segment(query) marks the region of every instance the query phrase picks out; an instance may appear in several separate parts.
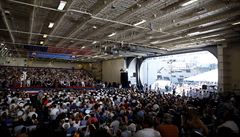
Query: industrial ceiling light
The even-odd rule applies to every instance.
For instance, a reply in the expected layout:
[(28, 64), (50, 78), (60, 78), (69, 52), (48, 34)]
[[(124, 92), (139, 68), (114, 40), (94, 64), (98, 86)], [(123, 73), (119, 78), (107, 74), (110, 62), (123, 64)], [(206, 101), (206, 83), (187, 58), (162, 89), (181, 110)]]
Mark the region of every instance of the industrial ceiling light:
[(214, 40), (214, 42), (226, 41), (225, 40), (227, 39), (218, 39)]
[(116, 32), (109, 34), (108, 37), (112, 37), (112, 36), (116, 35)]
[(214, 37), (220, 36), (220, 34), (214, 34), (216, 35), (211, 35), (202, 37), (199, 39), (204, 39)]
[(81, 49), (84, 49), (85, 47), (86, 46), (82, 46)]
[(93, 41), (92, 44), (96, 44), (97, 42), (98, 41)]
[(49, 35), (45, 34), (44, 33), (43, 38), (45, 38)]
[(187, 2), (182, 4), (181, 6), (186, 6), (198, 1), (199, 0), (191, 0)]
[(42, 41), (40, 41), (41, 46), (44, 42)]
[(206, 33), (208, 33), (216, 31), (223, 29), (225, 28), (223, 27), (220, 28), (212, 29), (211, 30), (201, 31), (201, 34)]
[(154, 41), (149, 43), (153, 44), (156, 44), (160, 42), (161, 41)]
[(240, 24), (240, 22), (235, 22), (237, 23), (233, 23), (232, 25), (236, 25)]
[(115, 5), (112, 5), (111, 8), (114, 9), (116, 8)]
[(189, 36), (196, 36), (197, 35), (209, 33), (217, 31), (224, 29), (226, 28), (224, 27), (219, 27), (221, 28), (210, 29), (212, 30), (200, 31), (199, 33), (199, 31), (187, 34)]
[(48, 28), (53, 28), (54, 24), (53, 22), (50, 22), (48, 26)]
[(195, 32), (187, 34), (189, 36), (193, 36), (201, 34), (202, 33), (198, 31), (196, 32)]
[(10, 11), (8, 10), (3, 11), (6, 13), (4, 14), (10, 14)]
[(208, 26), (221, 22), (223, 20), (219, 20), (215, 21), (209, 22), (199, 25), (199, 27), (204, 27)]
[(134, 24), (134, 26), (137, 26), (146, 22), (146, 20), (143, 20), (139, 22)]
[(57, 9), (59, 10), (63, 10), (67, 2), (65, 1), (60, 1), (59, 5)]
[(98, 28), (94, 25), (93, 28), (96, 29)]

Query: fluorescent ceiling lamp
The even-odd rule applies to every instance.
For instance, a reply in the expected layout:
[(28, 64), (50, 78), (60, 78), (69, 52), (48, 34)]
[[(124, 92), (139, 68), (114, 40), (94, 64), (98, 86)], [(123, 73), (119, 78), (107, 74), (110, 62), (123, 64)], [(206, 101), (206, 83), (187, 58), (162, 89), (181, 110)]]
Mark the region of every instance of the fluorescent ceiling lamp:
[(222, 28), (218, 28), (205, 31), (202, 31), (199, 33), (203, 34), (204, 33), (208, 33), (216, 31), (223, 29), (225, 28), (223, 26)]
[(209, 38), (219, 36), (221, 34), (215, 34), (217, 35), (212, 35), (206, 36), (199, 38), (202, 39)]
[(177, 37), (169, 39), (159, 41), (158, 44), (167, 42), (180, 39), (184, 37), (180, 36), (178, 37)]
[(43, 38), (46, 38), (47, 36), (47, 34), (45, 34), (44, 33)]
[(186, 6), (191, 4), (199, 0), (191, 0), (187, 2), (182, 4), (181, 6)]
[(146, 22), (146, 20), (143, 20), (139, 22), (134, 24), (134, 26), (137, 26)]
[(84, 49), (85, 47), (86, 46), (82, 46), (81, 49)]
[(240, 22), (235, 22), (237, 23), (233, 23), (232, 25), (236, 25), (240, 24)]
[(96, 44), (97, 42), (98, 41), (93, 41), (92, 44)]
[(156, 44), (160, 42), (161, 41), (154, 41), (149, 43), (153, 44)]
[(97, 28), (94, 24), (93, 28), (96, 29)]
[(197, 35), (204, 34), (217, 31), (220, 30), (225, 29), (225, 27), (221, 27), (221, 28), (212, 29), (210, 30), (202, 31), (198, 32), (200, 31), (196, 32), (195, 32), (187, 34), (189, 36), (193, 36)]
[(40, 40), (40, 44), (43, 44), (45, 42), (41, 41)]
[(53, 28), (54, 24), (53, 22), (50, 22), (48, 26), (48, 28)]
[(214, 40), (214, 42), (226, 41), (225, 40), (227, 39), (218, 39)]
[(189, 36), (193, 36), (201, 34), (199, 31), (197, 32), (195, 32), (187, 34)]
[(60, 1), (60, 3), (57, 9), (59, 10), (63, 10), (67, 2), (65, 1)]
[(112, 37), (112, 36), (116, 35), (116, 32), (113, 33), (109, 35), (108, 36), (108, 37)]
[(219, 20), (206, 23), (199, 25), (199, 27), (204, 27), (212, 25), (220, 22), (226, 20), (224, 19), (220, 20)]

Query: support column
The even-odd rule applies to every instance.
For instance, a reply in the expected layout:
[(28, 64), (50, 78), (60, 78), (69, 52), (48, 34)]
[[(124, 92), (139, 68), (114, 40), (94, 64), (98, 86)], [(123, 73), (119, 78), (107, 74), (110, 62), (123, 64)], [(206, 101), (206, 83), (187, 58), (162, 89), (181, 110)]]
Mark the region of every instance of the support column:
[(220, 91), (225, 92), (235, 92), (238, 94), (240, 94), (240, 48), (238, 43), (229, 43), (218, 47), (218, 57), (219, 79), (219, 87)]

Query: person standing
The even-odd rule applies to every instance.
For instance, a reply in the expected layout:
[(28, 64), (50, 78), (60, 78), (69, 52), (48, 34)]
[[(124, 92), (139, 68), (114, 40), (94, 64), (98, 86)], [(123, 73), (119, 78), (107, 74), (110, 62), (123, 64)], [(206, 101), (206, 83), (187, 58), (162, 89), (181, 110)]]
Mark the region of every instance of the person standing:
[(143, 125), (143, 129), (136, 132), (137, 133), (133, 136), (136, 137), (161, 137), (161, 134), (157, 131), (153, 129), (153, 119), (151, 117), (147, 116), (145, 117), (144, 118), (143, 123), (142, 127)]

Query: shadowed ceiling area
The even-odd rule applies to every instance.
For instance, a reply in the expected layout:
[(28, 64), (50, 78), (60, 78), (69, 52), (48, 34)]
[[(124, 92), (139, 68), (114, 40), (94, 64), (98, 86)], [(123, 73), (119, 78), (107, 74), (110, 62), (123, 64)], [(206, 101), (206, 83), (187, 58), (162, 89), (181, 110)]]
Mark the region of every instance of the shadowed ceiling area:
[(95, 61), (120, 57), (139, 56), (160, 55), (177, 50), (202, 47), (221, 44), (230, 41), (238, 41), (240, 37), (240, 0), (0, 0), (1, 17), (0, 24), (0, 32), (1, 52), (12, 56), (23, 57), (35, 55), (41, 52), (42, 47), (46, 47), (45, 52), (53, 54), (68, 54), (72, 57), (87, 61)]

